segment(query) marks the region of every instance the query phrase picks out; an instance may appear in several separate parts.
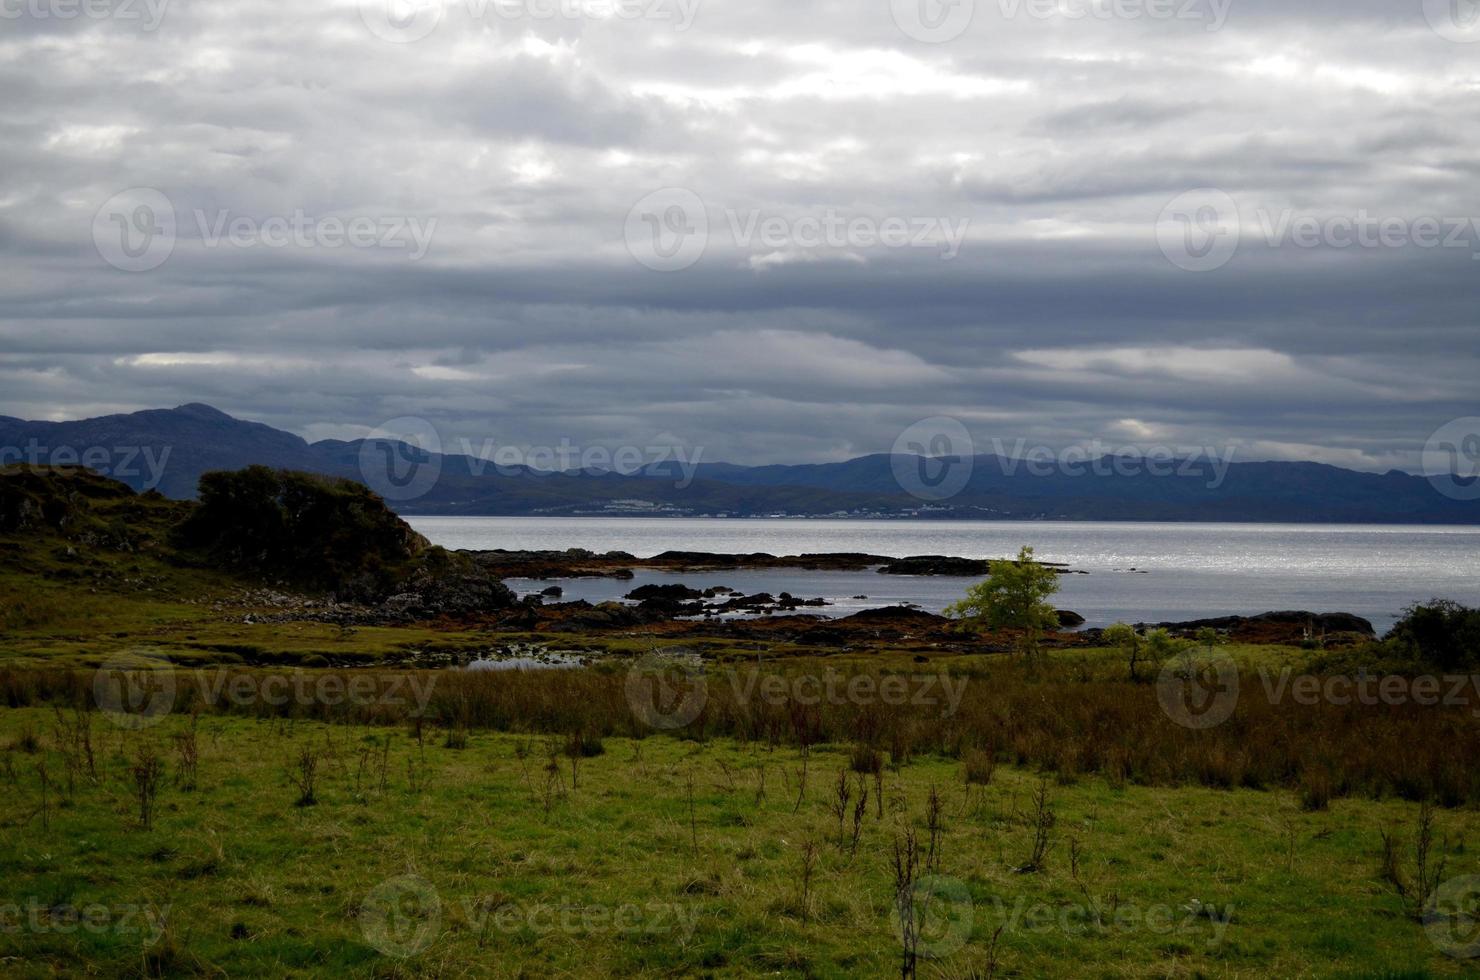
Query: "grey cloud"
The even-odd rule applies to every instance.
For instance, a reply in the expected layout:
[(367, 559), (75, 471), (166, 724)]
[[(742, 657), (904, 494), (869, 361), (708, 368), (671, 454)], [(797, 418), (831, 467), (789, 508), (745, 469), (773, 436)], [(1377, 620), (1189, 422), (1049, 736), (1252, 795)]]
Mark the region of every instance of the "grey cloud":
[[(1446, 420), (1475, 411), (1477, 266), (1468, 249), (1274, 249), (1249, 241), (1217, 272), (1184, 273), (1159, 253), (1154, 224), (1166, 201), (1193, 187), (1222, 187), (1248, 211), (1462, 217), (1475, 209), (1476, 111), (1455, 94), (1473, 74), (1472, 52), (1429, 31), (1416, 4), (1237, 1), (1221, 32), (1152, 22), (1048, 24), (981, 2), (972, 28), (951, 44), (920, 44), (895, 28), (887, 5), (763, 2), (705, 6), (688, 32), (649, 22), (472, 20), (458, 3), (426, 40), (396, 46), (370, 35), (353, 6), (173, 3), (158, 31), (146, 35), (115, 23), (4, 22), (0, 50), (0, 302), (0, 414), (55, 418), (197, 401), (301, 432), (370, 428), (395, 415), (425, 414), (451, 437), (619, 445), (668, 431), (716, 459), (798, 461), (888, 450), (899, 429), (926, 415), (958, 414), (980, 435), (1048, 441), (1122, 438), (1137, 425), (1194, 442), (1227, 440), (1270, 455), (1321, 454), (1374, 468), (1415, 465), (1425, 437)], [(797, 220), (833, 209), (849, 217), (968, 220), (968, 239), (954, 262), (913, 248), (786, 249), (757, 269), (769, 249), (726, 240), (727, 211)], [(294, 213), (436, 220), (430, 251), (419, 263), (385, 250), (205, 247), (193, 212), (264, 218)], [(182, 223), (171, 259), (150, 273), (123, 273), (104, 264), (90, 238), (94, 211), (115, 192), (140, 185), (164, 191)], [(640, 198), (665, 185), (692, 188), (707, 203), (712, 237), (704, 257), (684, 272), (653, 272), (633, 261), (623, 240), (628, 212)], [(1196, 351), (1268, 352), (1289, 359), (1290, 372), (1254, 378), (1200, 374)], [(1181, 370), (1138, 371), (1111, 357), (1080, 365), (1073, 353), (1156, 350)]]

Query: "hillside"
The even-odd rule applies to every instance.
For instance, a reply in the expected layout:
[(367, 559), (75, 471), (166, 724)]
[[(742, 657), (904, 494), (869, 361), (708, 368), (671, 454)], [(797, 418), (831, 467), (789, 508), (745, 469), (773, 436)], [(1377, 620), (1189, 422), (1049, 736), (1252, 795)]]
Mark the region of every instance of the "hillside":
[[(1036, 472), (1019, 461), (988, 455), (972, 457), (970, 475), (959, 493), (937, 502), (920, 500), (903, 490), (895, 475), (897, 459), (880, 453), (834, 464), (747, 466), (703, 462), (687, 482), (673, 464), (651, 466), (633, 475), (586, 470), (556, 473), (494, 464), (464, 455), (431, 455), (397, 444), (386, 448), (436, 476), (426, 487), (387, 502), (401, 513), (454, 515), (797, 516), (926, 517), (936, 519), (1205, 521), (1480, 524), (1480, 502), (1454, 500), (1438, 493), (1425, 478), (1395, 471), (1379, 474), (1303, 462), (1234, 462), (1217, 480), (1206, 460), (1168, 475), (1153, 475), (1140, 466), (1086, 465), (1074, 471)], [(0, 460), (89, 466), (138, 490), (155, 489), (174, 499), (193, 498), (202, 473), (263, 465), (366, 482), (380, 491), (386, 472), (375, 444), (333, 440), (313, 443), (261, 424), (236, 419), (207, 406), (195, 405), (69, 422), (33, 422), (0, 417)]]
[(119, 646), (124, 637), (154, 636), (172, 643), (218, 629), (225, 604), (257, 603), (253, 596), (268, 596), (274, 605), (299, 610), (344, 607), (377, 622), (406, 622), (448, 616), (473, 616), (512, 607), (513, 593), (469, 558), (430, 545), (359, 483), (263, 467), (207, 476), (201, 501), (174, 501), (154, 492), (139, 494), (123, 484), (77, 467), (0, 466), (0, 636), (27, 656), (55, 650), (85, 653)]

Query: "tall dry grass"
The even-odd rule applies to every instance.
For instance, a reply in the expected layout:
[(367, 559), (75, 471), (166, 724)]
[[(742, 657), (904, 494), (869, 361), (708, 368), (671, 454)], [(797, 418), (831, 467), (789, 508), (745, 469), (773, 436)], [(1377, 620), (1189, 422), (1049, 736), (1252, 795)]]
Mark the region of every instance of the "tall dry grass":
[[(899, 766), (920, 753), (959, 759), (981, 774), (997, 763), (1015, 764), (1054, 774), (1062, 781), (1098, 774), (1115, 785), (1132, 784), (1296, 789), (1314, 801), (1348, 796), (1430, 799), (1449, 807), (1480, 800), (1480, 724), (1469, 705), (1272, 703), (1254, 677), (1245, 678), (1239, 706), (1225, 723), (1201, 732), (1181, 727), (1164, 715), (1152, 685), (1041, 674), (1034, 678), (1008, 665), (968, 676), (957, 712), (940, 705), (804, 702), (743, 696), (745, 685), (711, 676), (705, 705), (693, 723), (671, 734), (693, 740), (725, 737), (777, 746), (836, 745), (860, 759), (871, 751)], [(584, 740), (655, 735), (629, 706), (626, 671), (610, 665), (577, 670), (472, 672), (458, 671), (314, 671), (319, 677), (374, 679), (372, 695), (330, 702), (213, 704), (190, 673), (179, 674), (173, 711), (301, 718), (349, 724), (402, 725), (415, 721), (416, 701), (408, 695), (408, 676), (432, 690), (422, 721), (458, 731), (577, 735)], [(89, 672), (0, 668), (0, 705), (93, 706), (93, 675)]]

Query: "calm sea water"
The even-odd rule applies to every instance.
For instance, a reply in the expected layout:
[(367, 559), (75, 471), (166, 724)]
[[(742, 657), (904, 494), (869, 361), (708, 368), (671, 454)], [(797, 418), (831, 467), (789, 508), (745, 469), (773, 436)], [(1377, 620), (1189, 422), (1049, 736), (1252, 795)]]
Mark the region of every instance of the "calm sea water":
[[(925, 553), (980, 558), (1010, 557), (1024, 544), (1034, 546), (1039, 559), (1061, 562), (1090, 574), (1064, 576), (1057, 605), (1083, 614), (1092, 626), (1121, 620), (1154, 622), (1285, 609), (1352, 612), (1370, 619), (1381, 633), (1407, 604), (1440, 596), (1480, 606), (1480, 527), (1429, 526), (875, 521), (559, 518), (412, 518), (408, 521), (433, 542), (454, 549), (559, 549), (622, 550), (643, 558), (668, 550), (789, 554), (854, 551), (898, 557)], [(870, 571), (841, 573), (776, 570), (669, 574), (640, 572), (634, 581), (580, 580), (559, 582), (569, 599), (611, 600), (644, 583), (682, 582), (694, 587), (725, 585), (748, 593), (788, 591), (802, 598), (824, 597), (835, 604), (813, 612), (840, 616), (865, 608), (911, 601), (935, 613), (961, 596), (970, 578), (889, 576)], [(552, 584), (511, 581), (511, 586), (528, 592)]]

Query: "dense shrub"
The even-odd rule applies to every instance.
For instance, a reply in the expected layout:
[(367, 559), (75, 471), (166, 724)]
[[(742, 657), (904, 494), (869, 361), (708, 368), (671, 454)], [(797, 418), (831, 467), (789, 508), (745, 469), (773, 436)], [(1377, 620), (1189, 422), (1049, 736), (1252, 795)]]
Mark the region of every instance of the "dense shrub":
[(238, 471), (206, 473), (200, 478), (198, 506), (180, 528), (178, 539), (183, 546), (204, 552), (212, 562), (233, 569), (259, 573), (290, 584), (329, 590), (350, 597), (370, 597), (384, 592), (394, 580), (404, 575), (413, 559), (427, 548), (427, 542), (389, 510), (377, 495), (353, 481), (257, 466)]
[(1387, 643), (1395, 645), (1422, 664), (1443, 670), (1461, 670), (1480, 666), (1480, 611), (1446, 599), (1435, 599), (1428, 603), (1411, 605), (1386, 638)]

